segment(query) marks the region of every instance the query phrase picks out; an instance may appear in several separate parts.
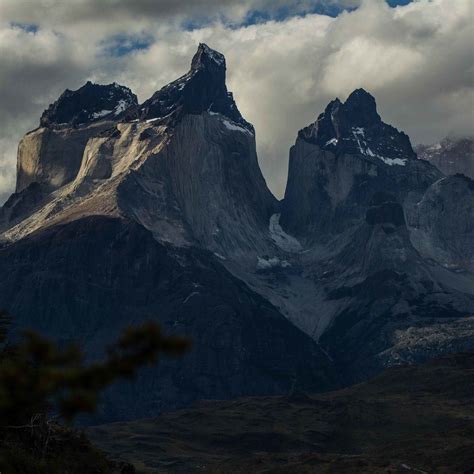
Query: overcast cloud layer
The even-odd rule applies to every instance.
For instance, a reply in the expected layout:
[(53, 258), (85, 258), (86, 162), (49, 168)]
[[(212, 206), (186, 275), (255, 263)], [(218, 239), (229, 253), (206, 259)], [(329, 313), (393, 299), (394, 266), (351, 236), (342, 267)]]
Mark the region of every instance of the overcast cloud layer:
[[(289, 149), (299, 129), (315, 119), (329, 101), (337, 95), (343, 101), (354, 88), (364, 87), (375, 96), (383, 119), (408, 133), (414, 143), (435, 141), (449, 134), (472, 134), (474, 126), (473, 0), (419, 0), (403, 7), (391, 8), (382, 0), (305, 1), (299, 0), (186, 0), (105, 0), (101, 2), (82, 0), (71, 2), (55, 0), (0, 0), (0, 198), (14, 189), (17, 142), (25, 132), (37, 126), (41, 112), (67, 88), (76, 89), (89, 79), (103, 83), (118, 82), (132, 88), (142, 102), (163, 85), (187, 71), (192, 56), (199, 42), (205, 42), (227, 56), (229, 90), (233, 91), (242, 114), (256, 126), (260, 164), (270, 187), (279, 197), (284, 193)], [(335, 7), (355, 7), (359, 7), (332, 17), (308, 12)], [(256, 12), (274, 20), (249, 25), (249, 12)], [(282, 20), (281, 11), (299, 14)]]

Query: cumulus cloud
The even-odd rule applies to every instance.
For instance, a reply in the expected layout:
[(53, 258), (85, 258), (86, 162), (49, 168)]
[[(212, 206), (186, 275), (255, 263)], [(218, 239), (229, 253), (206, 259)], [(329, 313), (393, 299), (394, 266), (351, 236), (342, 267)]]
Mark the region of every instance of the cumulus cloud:
[[(143, 102), (157, 89), (186, 71), (198, 42), (203, 41), (227, 55), (228, 83), (244, 116), (256, 126), (260, 164), (271, 188), (279, 197), (283, 194), (286, 180), (288, 149), (294, 141), (298, 130), (316, 118), (328, 101), (338, 95), (343, 100), (354, 88), (363, 87), (375, 94), (382, 118), (409, 133), (413, 142), (432, 142), (449, 133), (472, 133), (474, 99), (472, 79), (473, 66), (471, 44), (473, 33), (471, 0), (418, 0), (404, 7), (391, 8), (382, 0), (313, 1), (217, 0), (180, 1), (120, 0), (63, 2), (58, 0), (36, 0), (33, 8), (27, 9), (28, 0), (2, 0), (0, 7), (0, 114), (0, 193), (11, 189), (14, 181), (15, 146), (22, 134), (37, 125), (40, 112), (66, 88), (77, 88), (88, 79), (106, 83), (116, 81), (131, 87)], [(242, 21), (250, 11), (262, 9), (273, 12), (285, 6), (299, 13), (311, 12), (316, 4), (359, 8), (339, 14), (337, 18), (311, 13), (250, 25)], [(211, 19), (192, 29), (182, 25), (205, 10), (216, 12)], [(113, 54), (114, 41), (122, 41), (127, 47), (119, 54)], [(41, 10), (47, 5), (53, 5), (50, 15)], [(17, 24), (34, 24), (39, 29), (22, 27)]]

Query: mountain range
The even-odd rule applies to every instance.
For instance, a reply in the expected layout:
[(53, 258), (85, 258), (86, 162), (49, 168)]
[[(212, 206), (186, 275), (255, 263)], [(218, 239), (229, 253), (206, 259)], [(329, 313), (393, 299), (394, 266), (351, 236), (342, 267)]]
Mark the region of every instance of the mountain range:
[(313, 123), (299, 131), (290, 152), (288, 181), (284, 199), (279, 201), (270, 192), (258, 164), (254, 127), (243, 118), (226, 84), (225, 56), (201, 43), (192, 61), (190, 70), (140, 105), (131, 90), (119, 84), (99, 85), (89, 82), (76, 91), (66, 91), (43, 114), (38, 128), (26, 134), (19, 144), (16, 190), (0, 211), (0, 305), (15, 316), (15, 328), (31, 327), (62, 342), (78, 341), (91, 359), (98, 358), (123, 327), (149, 319), (158, 320), (167, 331), (192, 337), (195, 349), (181, 360), (163, 360), (158, 367), (144, 370), (135, 382), (125, 382), (109, 390), (94, 421), (110, 422), (154, 415), (204, 399), (228, 399), (240, 396), (284, 394), (294, 391), (321, 392), (360, 382), (392, 366), (422, 362), (442, 354), (474, 350), (474, 180), (463, 174), (446, 175), (446, 169), (413, 148), (407, 135), (381, 120), (374, 97), (362, 88), (354, 91), (345, 102), (334, 99)]

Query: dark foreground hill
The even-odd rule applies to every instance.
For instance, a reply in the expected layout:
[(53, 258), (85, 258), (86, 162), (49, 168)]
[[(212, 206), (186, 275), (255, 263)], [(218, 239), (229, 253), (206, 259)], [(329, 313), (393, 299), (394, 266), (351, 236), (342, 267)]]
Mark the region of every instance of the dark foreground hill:
[(96, 444), (118, 458), (133, 462), (140, 473), (338, 473), (472, 473), (474, 466), (474, 353), (450, 356), (418, 366), (391, 368), (373, 380), (340, 391), (317, 395), (294, 394), (286, 397), (246, 398), (222, 402), (205, 402), (189, 409), (166, 414), (159, 417), (131, 422), (105, 425), (89, 429), (88, 435)]

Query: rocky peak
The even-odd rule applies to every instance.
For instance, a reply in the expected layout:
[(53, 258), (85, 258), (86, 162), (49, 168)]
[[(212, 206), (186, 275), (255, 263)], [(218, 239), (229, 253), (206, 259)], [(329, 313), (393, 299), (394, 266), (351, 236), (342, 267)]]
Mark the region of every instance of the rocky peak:
[(430, 162), (447, 175), (453, 175), (457, 173), (461, 173), (474, 179), (474, 137), (446, 137), (438, 143), (430, 145), (418, 145), (415, 149), (419, 159), (426, 160)]
[(363, 127), (378, 126), (381, 122), (381, 118), (377, 111), (375, 98), (369, 93), (363, 89), (355, 89), (349, 96), (344, 106), (344, 110), (346, 118), (350, 124)]
[(224, 55), (210, 48), (204, 43), (200, 43), (197, 51), (194, 56), (192, 60), (191, 66), (191, 70), (195, 71), (198, 70), (208, 70), (215, 73), (219, 74), (223, 73), (224, 75), (223, 79), (225, 79), (226, 64)]
[(204, 44), (200, 44), (197, 51), (192, 60), (189, 72), (156, 92), (152, 97), (143, 103), (138, 112), (138, 119), (156, 121), (157, 123), (174, 126), (183, 116), (189, 114), (198, 115), (204, 112), (217, 113), (225, 116), (253, 133), (253, 126), (244, 120), (237, 107), (231, 93), (226, 88), (226, 63), (223, 55)]
[(61, 95), (57, 101), (50, 105), (46, 111), (41, 115), (40, 124), (43, 127), (53, 127), (57, 125), (61, 125), (78, 126), (108, 118), (115, 119), (122, 115), (129, 108), (137, 105), (137, 99), (136, 95), (132, 93), (130, 89), (115, 83), (107, 85), (94, 84), (89, 80), (85, 85), (74, 91), (68, 89)]
[(318, 145), (321, 149), (333, 152), (337, 155), (345, 154), (358, 155), (370, 161), (378, 163), (382, 162), (389, 166), (398, 165), (402, 166), (406, 164), (406, 160), (416, 158), (408, 136), (390, 125), (384, 123), (377, 111), (375, 98), (369, 93), (362, 89), (358, 89), (351, 93), (344, 104), (338, 98), (330, 102), (324, 111), (315, 122), (299, 132), (299, 137), (307, 142)]

